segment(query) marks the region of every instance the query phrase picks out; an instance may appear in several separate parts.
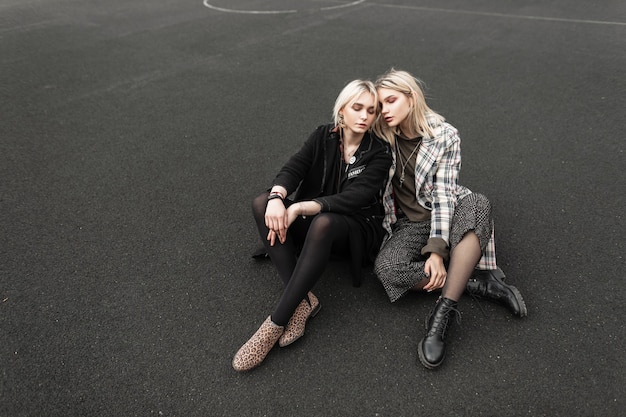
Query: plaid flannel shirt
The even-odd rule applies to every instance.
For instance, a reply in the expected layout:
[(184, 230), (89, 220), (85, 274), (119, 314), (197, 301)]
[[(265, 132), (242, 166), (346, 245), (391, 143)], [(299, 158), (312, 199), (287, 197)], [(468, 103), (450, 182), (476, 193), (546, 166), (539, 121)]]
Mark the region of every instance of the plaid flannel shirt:
[[(417, 191), (417, 201), (423, 207), (431, 211), (431, 223), (430, 238), (441, 238), (449, 244), (450, 224), (456, 207), (457, 201), (471, 193), (469, 189), (458, 184), (458, 177), (461, 165), (460, 138), (456, 129), (444, 121), (435, 128), (436, 134), (434, 138), (424, 137), (416, 157), (415, 176), (415, 187)], [(393, 156), (393, 162), (390, 168), (388, 180), (383, 199), (385, 214), (383, 225), (388, 235), (385, 241), (391, 237), (392, 233), (391, 225), (397, 221), (393, 196), (393, 188), (391, 179), (395, 173), (396, 165), (395, 147), (392, 146)], [(493, 232), (481, 259), (477, 265), (477, 269), (496, 269), (495, 242)]]

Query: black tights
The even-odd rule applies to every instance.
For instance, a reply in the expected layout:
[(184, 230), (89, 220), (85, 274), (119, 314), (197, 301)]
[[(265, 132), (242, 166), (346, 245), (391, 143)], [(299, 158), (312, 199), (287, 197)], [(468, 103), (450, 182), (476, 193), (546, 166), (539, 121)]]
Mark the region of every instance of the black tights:
[[(261, 239), (285, 286), (284, 291), (277, 306), (271, 315), (273, 323), (282, 326), (286, 325), (300, 302), (307, 297), (307, 293), (311, 290), (323, 272), (330, 258), (331, 253), (347, 254), (349, 250), (349, 227), (343, 215), (332, 213), (323, 213), (303, 219), (299, 217), (289, 228), (286, 241), (282, 245), (277, 239), (275, 245), (271, 247), (266, 239), (269, 231), (265, 224), (264, 219), (268, 193), (263, 193), (253, 201), (253, 213)], [(298, 257), (297, 250), (300, 246), (302, 249)]]
[[(478, 236), (472, 231), (468, 231), (456, 246), (452, 249), (445, 283), (441, 295), (454, 301), (458, 301), (463, 293), (470, 278), (482, 256), (482, 252)], [(412, 288), (415, 290), (421, 290), (430, 281), (427, 279), (422, 279)]]
[(447, 278), (444, 286), (442, 290), (442, 296), (458, 302), (466, 287), (466, 285), (481, 257), (482, 253), (478, 236), (473, 231), (469, 231), (454, 248), (451, 253), (449, 266), (447, 272)]

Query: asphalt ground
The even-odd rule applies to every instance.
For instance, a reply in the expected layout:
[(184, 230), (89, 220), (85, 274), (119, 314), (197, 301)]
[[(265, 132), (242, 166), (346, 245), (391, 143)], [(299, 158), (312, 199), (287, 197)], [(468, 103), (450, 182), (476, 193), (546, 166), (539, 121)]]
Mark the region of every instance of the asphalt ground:
[[(622, 1), (345, 1), (150, 1), (2, 0), (0, 8), (0, 416), (619, 416), (626, 410), (624, 240), (626, 65), (626, 4)], [(462, 184), (487, 195), (494, 204), (499, 265), (525, 296), (530, 316), (516, 320), (501, 306), (465, 297), (461, 300), (462, 321), (450, 333), (449, 354), (442, 368), (432, 372), (418, 364), (416, 348), (436, 295), (412, 294), (392, 305), (369, 269), (360, 288), (352, 287), (347, 263), (333, 261), (316, 287), (323, 309), (307, 326), (306, 336), (291, 347), (273, 349), (261, 367), (243, 375), (230, 368), (233, 355), (270, 313), (283, 288), (270, 262), (250, 258), (258, 243), (249, 204), (317, 125), (330, 121), (332, 105), (339, 90), (353, 78), (374, 78), (391, 67), (408, 70), (426, 81), (430, 104), (460, 130), (463, 143)]]

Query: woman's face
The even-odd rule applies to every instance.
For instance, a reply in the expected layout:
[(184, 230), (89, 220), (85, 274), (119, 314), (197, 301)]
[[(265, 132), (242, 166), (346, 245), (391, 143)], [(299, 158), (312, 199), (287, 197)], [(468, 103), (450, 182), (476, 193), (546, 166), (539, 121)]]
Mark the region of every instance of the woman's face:
[(405, 94), (396, 90), (387, 88), (377, 88), (381, 104), (381, 116), (388, 126), (395, 127), (401, 126), (406, 119), (410, 112), (411, 104), (409, 97)]
[(345, 128), (348, 129), (357, 134), (364, 134), (371, 126), (376, 116), (376, 103), (373, 95), (369, 93), (363, 93), (355, 99), (355, 100), (344, 107), (339, 113), (343, 115)]

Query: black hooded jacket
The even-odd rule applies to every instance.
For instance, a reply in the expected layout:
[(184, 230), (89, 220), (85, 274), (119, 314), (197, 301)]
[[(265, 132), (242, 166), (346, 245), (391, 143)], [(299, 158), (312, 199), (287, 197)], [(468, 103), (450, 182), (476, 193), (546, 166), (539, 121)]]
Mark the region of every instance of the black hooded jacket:
[(322, 206), (321, 212), (333, 212), (341, 214), (356, 215), (367, 217), (383, 215), (381, 201), (392, 161), (392, 154), (388, 144), (375, 136), (365, 132), (362, 142), (354, 155), (355, 161), (346, 168), (342, 163), (339, 145), (341, 138), (332, 124), (320, 126), (315, 130), (297, 153), (292, 156), (279, 172), (274, 180), (272, 185), (280, 185), (287, 190), (288, 195), (295, 191), (294, 201), (314, 200)]
[(392, 152), (388, 143), (369, 133), (365, 134), (351, 164), (343, 163), (340, 148), (340, 136), (333, 124), (320, 126), (313, 132), (298, 152), (292, 156), (275, 177), (273, 184), (284, 187), (295, 202), (313, 200), (321, 204), (321, 212), (332, 212), (344, 215), (350, 229), (351, 270), (353, 278), (353, 285), (359, 286), (361, 282), (361, 266), (374, 261), (386, 233), (382, 225), (384, 214), (382, 199), (392, 161)]

